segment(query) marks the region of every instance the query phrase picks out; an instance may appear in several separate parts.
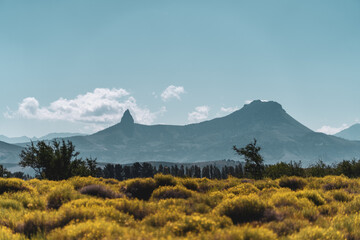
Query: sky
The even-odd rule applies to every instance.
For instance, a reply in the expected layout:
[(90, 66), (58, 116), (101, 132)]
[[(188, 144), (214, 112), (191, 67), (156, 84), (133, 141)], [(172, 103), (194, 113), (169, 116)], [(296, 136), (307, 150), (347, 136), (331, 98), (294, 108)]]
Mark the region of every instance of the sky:
[(278, 101), (290, 115), (310, 129), (331, 134), (360, 121), (360, 1), (306, 0), (299, 1), (277, 0), (217, 0), (177, 0), (124, 0), (120, 1), (68, 0), (59, 1), (51, 0), (0, 0), (0, 135), (37, 137), (54, 132), (92, 133), (117, 123), (126, 109), (130, 110), (136, 122), (144, 124), (189, 124), (227, 115), (254, 99)]

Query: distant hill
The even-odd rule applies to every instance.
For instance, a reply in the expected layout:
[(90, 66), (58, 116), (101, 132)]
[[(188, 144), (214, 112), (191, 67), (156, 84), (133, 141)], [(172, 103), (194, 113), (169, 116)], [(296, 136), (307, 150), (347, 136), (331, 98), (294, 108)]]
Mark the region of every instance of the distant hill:
[(27, 137), (26, 136), (18, 137), (9, 137), (2, 135), (0, 135), (0, 141), (13, 144), (14, 143), (19, 143), (28, 142), (32, 139)]
[(182, 126), (168, 125), (144, 125), (135, 123), (129, 111), (126, 111), (120, 123), (89, 136), (80, 136), (68, 138), (74, 143), (83, 156), (97, 157), (99, 162), (132, 163), (137, 161), (174, 162), (180, 162), (184, 163), (231, 159), (239, 160), (239, 156), (235, 155), (232, 149), (232, 145), (244, 146), (255, 138), (262, 148), (261, 152), (265, 159), (265, 163), (274, 163), (280, 161), (302, 160), (306, 165), (321, 159), (329, 163), (360, 156), (360, 142), (354, 142), (312, 131), (288, 115), (281, 105), (275, 102), (263, 102), (258, 100), (246, 105), (241, 109), (227, 116), (199, 123)]
[(76, 136), (85, 136), (85, 134), (75, 133), (52, 133), (48, 134), (39, 138), (35, 137), (30, 138), (26, 136), (18, 137), (9, 137), (2, 135), (0, 135), (0, 141), (13, 144), (20, 143), (26, 143), (31, 141), (50, 140), (57, 138), (64, 138)]
[(0, 164), (9, 163), (18, 163), (19, 161), (19, 155), (22, 149), (22, 147), (15, 145), (10, 144), (0, 141)]
[(356, 140), (360, 141), (360, 124), (358, 123), (357, 123), (346, 129), (336, 134), (335, 135), (335, 136), (350, 140)]

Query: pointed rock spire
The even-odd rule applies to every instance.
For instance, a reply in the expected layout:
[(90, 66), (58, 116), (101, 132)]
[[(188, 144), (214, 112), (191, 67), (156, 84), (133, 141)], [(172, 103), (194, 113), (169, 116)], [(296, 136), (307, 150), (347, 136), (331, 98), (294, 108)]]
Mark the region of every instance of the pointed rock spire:
[(123, 125), (130, 126), (134, 124), (134, 120), (128, 108), (124, 113), (120, 123)]

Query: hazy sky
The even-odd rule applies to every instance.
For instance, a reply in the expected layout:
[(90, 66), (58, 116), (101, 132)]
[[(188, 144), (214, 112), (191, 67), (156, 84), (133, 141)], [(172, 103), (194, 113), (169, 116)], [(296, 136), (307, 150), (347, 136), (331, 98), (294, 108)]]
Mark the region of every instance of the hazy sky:
[(279, 102), (290, 115), (313, 130), (321, 129), (330, 133), (360, 121), (360, 1), (303, 0), (299, 1), (280, 0), (248, 1), (207, 0), (121, 1), (64, 0), (60, 1), (44, 0), (24, 1), (0, 0), (0, 133), (9, 136), (40, 136), (52, 132), (79, 132), (90, 133), (119, 122), (125, 108), (130, 108), (136, 122), (148, 124), (187, 124), (225, 115), (254, 99), (273, 100)]

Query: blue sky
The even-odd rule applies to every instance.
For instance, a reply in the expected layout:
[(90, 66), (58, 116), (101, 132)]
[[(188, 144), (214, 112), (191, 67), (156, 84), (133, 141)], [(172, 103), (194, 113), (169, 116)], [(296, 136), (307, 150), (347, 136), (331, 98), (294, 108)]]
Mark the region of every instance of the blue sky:
[(89, 0), (65, 1), (22, 1), (0, 0), (0, 133), (9, 136), (40, 136), (52, 132), (77, 132), (90, 133), (118, 122), (125, 108), (130, 108), (137, 122), (148, 124), (187, 124), (225, 115), (254, 99), (273, 100), (279, 102), (290, 115), (311, 129), (331, 133), (360, 121), (360, 1), (305, 0), (299, 1), (278, 0), (218, 1), (175, 1), (169, 0), (155, 1), (95, 1)]

